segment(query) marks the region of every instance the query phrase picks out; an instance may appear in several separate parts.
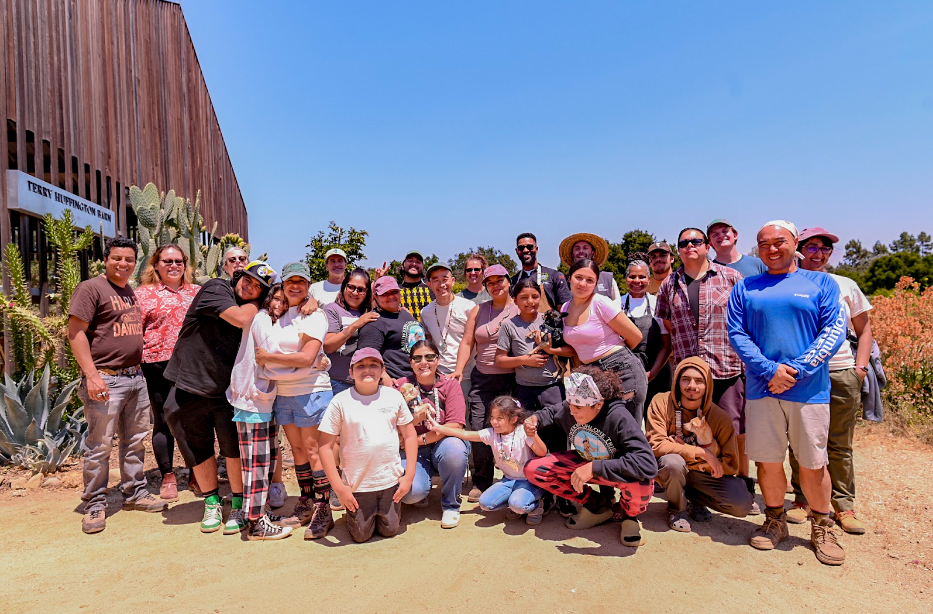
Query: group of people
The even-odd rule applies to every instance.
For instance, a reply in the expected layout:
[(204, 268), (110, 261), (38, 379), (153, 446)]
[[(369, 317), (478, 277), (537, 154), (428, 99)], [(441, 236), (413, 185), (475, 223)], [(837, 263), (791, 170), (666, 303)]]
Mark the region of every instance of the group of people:
[[(175, 443), (192, 473), (189, 487), (205, 499), (202, 532), (242, 533), (255, 540), (281, 539), (306, 524), (305, 539), (322, 538), (334, 525), (333, 511), (344, 509), (349, 533), (356, 542), (397, 533), (403, 504), (426, 506), (434, 475), (440, 478), (441, 527), (449, 529), (460, 523), (461, 490), (469, 470), (472, 484), (467, 499), (535, 526), (553, 508), (574, 531), (613, 521), (621, 522), (620, 543), (634, 547), (645, 543), (639, 520), (655, 491), (665, 491), (670, 529), (689, 532), (692, 522), (710, 521), (710, 509), (737, 517), (760, 513), (748, 464), (755, 461), (765, 521), (749, 538), (753, 547), (771, 550), (788, 535), (787, 522), (811, 522), (811, 541), (819, 561), (838, 566), (845, 558), (835, 526), (855, 535), (866, 530), (856, 515), (852, 440), (871, 349), (870, 304), (854, 282), (825, 272), (838, 237), (823, 228), (799, 230), (787, 220), (768, 221), (757, 234), (759, 258), (741, 255), (732, 223), (718, 218), (704, 228), (685, 228), (677, 235), (676, 250), (661, 241), (628, 262), (624, 295), (610, 272), (600, 270), (610, 251), (605, 240), (588, 232), (570, 235), (558, 247), (567, 275), (539, 263), (537, 239), (531, 232), (518, 235), (515, 248), (522, 268), (514, 274), (474, 253), (464, 261), (465, 289), (454, 294), (455, 272), (443, 262), (427, 267), (417, 250), (404, 255), (399, 280), (385, 269), (348, 271), (347, 255), (337, 246), (325, 254), (328, 279), (315, 281), (304, 262), (287, 263), (279, 273), (234, 247), (223, 254), (224, 277), (193, 287), (185, 253), (175, 245), (161, 246), (151, 257), (138, 289), (129, 287), (137, 252), (130, 238), (110, 239), (105, 250), (105, 274), (80, 284), (71, 301), (68, 336), (84, 376), (80, 389), (89, 426), (86, 448), (83, 531), (104, 530), (109, 453), (114, 432), (119, 435), (124, 509), (160, 512), (179, 496), (172, 464)], [(278, 433), (280, 426), (291, 447), (300, 494), (290, 516), (272, 513), (286, 502)], [(154, 452), (162, 478), (159, 497), (148, 492), (143, 472), (143, 442), (151, 422)], [(216, 446), (225, 460), (232, 495), (228, 515), (219, 494)], [(789, 450), (793, 474), (789, 483), (782, 466)], [(783, 506), (789, 484), (796, 496), (790, 511)]]

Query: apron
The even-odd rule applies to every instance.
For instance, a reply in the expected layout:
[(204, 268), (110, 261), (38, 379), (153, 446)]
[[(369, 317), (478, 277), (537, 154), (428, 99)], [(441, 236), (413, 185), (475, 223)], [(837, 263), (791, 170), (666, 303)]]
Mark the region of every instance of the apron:
[(630, 316), (630, 295), (627, 295), (624, 307), (625, 313), (642, 333), (642, 341), (631, 351), (642, 360), (646, 372), (650, 371), (663, 346), (660, 325), (654, 316), (650, 304), (646, 298), (646, 313), (639, 317)]

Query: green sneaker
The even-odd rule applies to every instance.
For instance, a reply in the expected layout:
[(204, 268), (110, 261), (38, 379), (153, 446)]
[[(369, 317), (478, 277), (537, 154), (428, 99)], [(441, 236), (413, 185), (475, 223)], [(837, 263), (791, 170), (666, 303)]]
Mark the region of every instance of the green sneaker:
[(223, 535), (231, 535), (240, 533), (248, 528), (248, 523), (243, 509), (232, 509), (230, 514), (224, 526)]
[(211, 533), (220, 529), (223, 523), (222, 513), (223, 509), (222, 503), (209, 503), (205, 502), (205, 508), (203, 517), (200, 526), (201, 533)]

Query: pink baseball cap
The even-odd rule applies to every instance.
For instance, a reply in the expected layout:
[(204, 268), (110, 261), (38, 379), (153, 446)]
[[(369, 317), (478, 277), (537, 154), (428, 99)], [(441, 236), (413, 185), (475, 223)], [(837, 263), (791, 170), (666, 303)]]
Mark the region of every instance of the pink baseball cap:
[(361, 348), (354, 352), (349, 365), (351, 366), (367, 358), (372, 358), (377, 360), (381, 363), (384, 364), (383, 356), (374, 348)]
[(397, 280), (391, 276), (384, 276), (376, 280), (374, 287), (375, 294), (380, 296), (388, 292), (395, 290), (400, 290)]
[(499, 276), (508, 277), (508, 271), (503, 265), (499, 264), (495, 264), (485, 269), (483, 276), (483, 281), (487, 280), (490, 276)]
[(839, 237), (832, 233), (821, 227), (814, 227), (812, 228), (807, 228), (802, 231), (799, 236), (799, 243), (802, 244), (812, 237), (825, 237), (834, 244), (839, 242)]

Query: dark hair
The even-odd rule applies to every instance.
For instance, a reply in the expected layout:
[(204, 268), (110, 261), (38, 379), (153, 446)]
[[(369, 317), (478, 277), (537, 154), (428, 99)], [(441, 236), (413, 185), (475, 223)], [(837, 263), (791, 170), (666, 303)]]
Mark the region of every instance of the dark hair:
[(273, 299), (276, 293), (283, 290), (283, 286), (282, 283), (276, 283), (269, 288), (268, 293), (261, 304), (261, 308), (267, 312), (274, 324), (278, 317), (276, 314), (272, 312), (271, 305)]
[(606, 371), (594, 365), (581, 365), (572, 369), (572, 372), (588, 375), (593, 379), (601, 395), (605, 401), (622, 398), (623, 393), (623, 387), (618, 375), (613, 371)]
[(531, 238), (537, 245), (537, 240), (535, 235), (530, 232), (523, 232), (517, 236), (516, 241), (516, 246), (521, 239)]
[(361, 314), (365, 313), (372, 310), (372, 282), (369, 273), (364, 269), (357, 267), (347, 275), (342, 282), (335, 301), (341, 308), (348, 309), (344, 297), (345, 290), (350, 280), (355, 276), (360, 276), (364, 278), (366, 290), (363, 300), (359, 306), (359, 310)]
[(418, 341), (414, 344), (412, 346), (409, 351), (409, 357), (410, 361), (413, 358), (415, 351), (426, 347), (432, 351), (439, 356), (440, 353), (437, 347), (431, 340), (424, 339)]
[(487, 259), (483, 255), (476, 253), (468, 254), (464, 260), (464, 269), (466, 268), (467, 264), (470, 260), (479, 260), (481, 263), (484, 270), (489, 266)]
[[(244, 276), (249, 276), (243, 268), (234, 272), (230, 282), (234, 292), (239, 281)], [(270, 289), (261, 284), (260, 285), (261, 291), (258, 300), (261, 306), (264, 304)]]
[(701, 229), (692, 227), (688, 227), (681, 230), (678, 234), (677, 238), (678, 244), (681, 239), (682, 235), (686, 232), (691, 231), (695, 231), (701, 234), (704, 240), (704, 244), (709, 244), (709, 240), (707, 234)]
[(150, 258), (140, 277), (141, 285), (156, 284), (162, 282), (161, 277), (155, 269), (155, 267), (161, 259), (163, 253), (169, 249), (176, 249), (181, 253), (184, 265), (183, 285), (193, 283), (193, 274), (192, 270), (188, 265), (188, 257), (178, 244), (169, 243), (158, 247)]
[(132, 248), (134, 251), (134, 257), (138, 257), (138, 245), (133, 239), (126, 237), (114, 237), (107, 240), (105, 246), (103, 254), (105, 260), (109, 258), (110, 253), (113, 248)]
[(803, 248), (803, 246), (810, 242), (813, 239), (820, 239), (824, 246), (834, 248), (834, 244), (829, 238), (824, 235), (815, 235), (807, 238), (804, 242), (799, 245), (798, 250)]
[(512, 418), (517, 418), (516, 427), (520, 427), (526, 416), (526, 413), (517, 400), (509, 395), (503, 395), (495, 398), (491, 403), (489, 407), (490, 413), (495, 409), (503, 413), (510, 422)]
[(585, 268), (591, 270), (596, 276), (598, 280), (600, 273), (600, 268), (593, 260), (587, 259), (580, 259), (571, 266), (567, 275), (568, 280), (576, 271)]
[(530, 275), (519, 280), (511, 290), (511, 294), (513, 298), (519, 294), (522, 289), (531, 288), (537, 291), (540, 295), (542, 292), (540, 285)]

